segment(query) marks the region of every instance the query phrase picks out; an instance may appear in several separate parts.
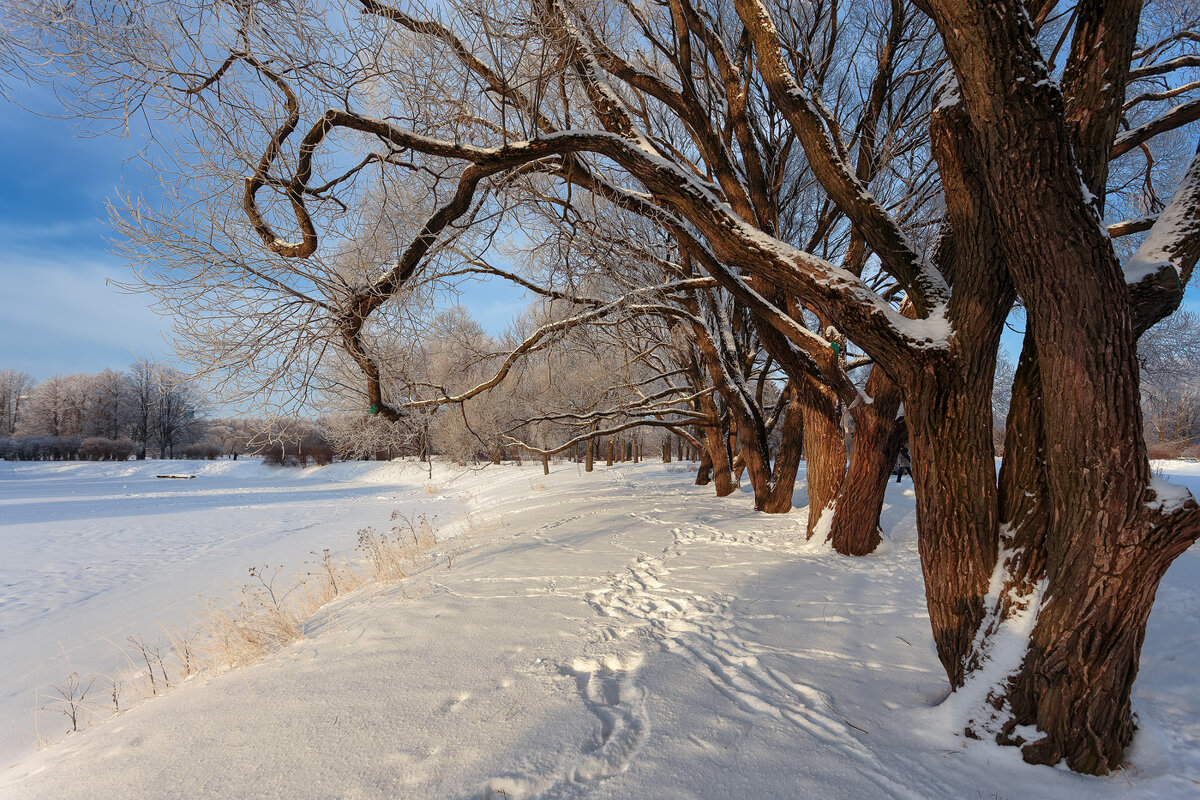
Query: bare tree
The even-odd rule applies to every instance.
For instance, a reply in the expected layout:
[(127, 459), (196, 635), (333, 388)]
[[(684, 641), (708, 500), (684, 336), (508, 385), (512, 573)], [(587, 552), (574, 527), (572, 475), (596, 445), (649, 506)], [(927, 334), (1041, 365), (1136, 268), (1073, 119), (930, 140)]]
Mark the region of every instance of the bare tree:
[(31, 375), (27, 373), (10, 369), (0, 370), (0, 435), (11, 436), (16, 432), (23, 404), (27, 401), (36, 383)]
[(128, 373), (130, 389), (130, 436), (139, 446), (137, 457), (141, 460), (147, 458), (147, 451), (154, 434), (154, 418), (158, 395), (157, 365), (151, 359), (139, 358), (131, 366)]
[[(125, 120), (145, 109), (188, 119), (180, 151), (189, 181), (165, 211), (132, 206), (120, 222), (151, 286), (173, 307), (188, 309), (192, 352), (235, 373), (304, 389), (328, 348), (339, 347), (360, 368), (372, 409), (398, 419), (401, 404), (387, 398), (376, 338), (416, 278), (452, 266), (452, 252), (486, 248), (513, 207), (528, 202), (561, 208), (564, 194), (583, 193), (644, 218), (750, 313), (767, 350), (790, 374), (822, 376), (800, 400), (836, 401), (836, 371), (824, 367), (851, 340), (901, 392), (914, 460), (921, 557), (934, 640), (952, 688), (981, 664), (992, 632), (1014, 605), (1040, 604), (1023, 666), (995, 696), (996, 719), (975, 722), (1035, 760), (1100, 774), (1118, 766), (1133, 729), (1129, 697), (1154, 592), (1168, 565), (1200, 535), (1200, 505), (1151, 481), (1140, 410), (1136, 337), (1177, 307), (1200, 252), (1200, 159), (1193, 159), (1171, 191), (1150, 171), (1163, 209), (1143, 220), (1104, 221), (1114, 163), (1199, 118), (1191, 21), (1145, 15), (1140, 0), (1079, 4), (1055, 17), (1053, 4), (1008, 0), (897, 0), (867, 14), (820, 3), (797, 7), (758, 0), (674, 1), (648, 8), (632, 2), (448, 3), (409, 11), (374, 0), (312, 8), (302, 3), (118, 2), (54, 8), (53, 43), (97, 112)], [(1000, 483), (993, 461), (991, 390), (1001, 327), (1017, 296), (1026, 308), (1029, 335), (1016, 373)], [(872, 109), (929, 103), (929, 77), (941, 76), (927, 119), (886, 128)], [(357, 230), (380, 228), (395, 257), (355, 256)], [(889, 19), (878, 53), (832, 31), (869, 29)], [(1119, 259), (1109, 231), (1147, 234), (1130, 257)], [(985, 599), (997, 565), (1013, 590), (992, 610)], [(904, 44), (909, 67), (859, 70), (866, 61), (892, 64), (887, 43)], [(465, 401), (491, 388), (485, 383), (434, 402)], [(1018, 725), (1036, 725), (1034, 742), (1014, 735)]]
[(124, 374), (107, 369), (90, 377), (88, 408), (83, 426), (85, 435), (105, 437), (109, 439), (115, 439), (127, 433), (131, 408), (130, 397), (130, 382)]
[(151, 420), (152, 435), (162, 458), (173, 458), (176, 454), (176, 447), (187, 444), (199, 438), (202, 428), (200, 415), (199, 399), (184, 375), (175, 369), (159, 367), (155, 372), (155, 398)]
[(1179, 455), (1200, 441), (1200, 316), (1192, 312), (1180, 310), (1149, 329), (1139, 342), (1138, 357), (1141, 368), (1143, 405), (1146, 415), (1147, 437), (1161, 455), (1172, 454)]

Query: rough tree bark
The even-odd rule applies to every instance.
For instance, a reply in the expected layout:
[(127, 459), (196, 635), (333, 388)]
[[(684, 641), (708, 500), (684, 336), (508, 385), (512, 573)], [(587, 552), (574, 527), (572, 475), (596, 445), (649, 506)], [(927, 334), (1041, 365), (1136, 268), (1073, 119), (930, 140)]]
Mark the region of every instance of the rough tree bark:
[(844, 555), (860, 556), (872, 553), (881, 541), (880, 516), (888, 483), (906, 433), (904, 425), (898, 425), (897, 416), (901, 401), (900, 388), (877, 366), (872, 369), (864, 391), (872, 400), (871, 404), (857, 406), (850, 411), (855, 424), (848, 470), (837, 497), (835, 514), (829, 536), (830, 543), (836, 551)]
[(704, 486), (712, 482), (712, 460), (708, 452), (707, 447), (705, 447), (700, 454), (695, 481), (695, 485)]
[(952, 687), (962, 686), (972, 661), (972, 646), (985, 614), (985, 599), (998, 553), (998, 505), (991, 418), (992, 383), (1000, 334), (1014, 295), (998, 242), (996, 221), (990, 208), (979, 199), (986, 194), (981, 149), (967, 124), (968, 118), (952, 84), (943, 86), (931, 123), (931, 139), (946, 197), (946, 223), (939, 238), (936, 255), (938, 266), (954, 290), (945, 312), (952, 331), (949, 350), (927, 354), (895, 377), (902, 388), (909, 441), (911, 445), (919, 534), (918, 541), (935, 644)]
[(988, 197), (1010, 273), (1026, 307), (1037, 352), (1050, 520), (1046, 538), (1046, 591), (1022, 668), (1006, 694), (1017, 723), (1036, 724), (1043, 737), (1023, 747), (1026, 760), (1052, 764), (1064, 758), (1073, 770), (1101, 774), (1118, 766), (1134, 730), (1128, 700), (1155, 591), (1170, 562), (1200, 535), (1200, 509), (1187, 493), (1162, 498), (1152, 486), (1142, 435), (1133, 313), (1121, 266), (1081, 183), (1061, 95), (1045, 69), (1022, 7), (1011, 0), (999, 0), (984, 7), (971, 1), (929, 3), (940, 29), (957, 33), (944, 38), (984, 161)]
[(806, 464), (807, 488), (809, 504), (809, 515), (806, 531), (807, 538), (813, 538), (823, 520), (826, 527), (832, 523), (832, 517), (827, 519), (825, 515), (834, 515), (836, 500), (846, 474), (846, 454), (844, 434), (840, 421), (837, 399), (827, 388), (812, 384), (813, 391), (805, 392), (798, 400), (802, 408), (803, 432), (803, 448)]

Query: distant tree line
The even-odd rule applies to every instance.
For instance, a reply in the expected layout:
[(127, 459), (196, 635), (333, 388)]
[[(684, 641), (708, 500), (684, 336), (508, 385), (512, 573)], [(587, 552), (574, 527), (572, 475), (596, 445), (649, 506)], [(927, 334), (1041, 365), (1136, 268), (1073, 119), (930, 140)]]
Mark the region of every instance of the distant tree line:
[(167, 458), (178, 457), (204, 437), (208, 430), (202, 415), (203, 401), (194, 387), (178, 371), (146, 359), (138, 359), (124, 373), (109, 368), (98, 373), (55, 376), (38, 382), (26, 373), (8, 369), (0, 370), (0, 458), (23, 460), (125, 460), (133, 456)]

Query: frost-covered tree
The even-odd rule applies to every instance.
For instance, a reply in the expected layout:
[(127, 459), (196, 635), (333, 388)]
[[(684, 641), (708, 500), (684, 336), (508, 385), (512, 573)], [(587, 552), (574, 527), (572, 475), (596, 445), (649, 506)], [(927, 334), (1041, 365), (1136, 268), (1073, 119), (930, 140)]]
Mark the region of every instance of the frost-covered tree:
[(22, 409), (22, 404), (27, 401), (36, 383), (31, 375), (27, 373), (10, 369), (2, 369), (0, 373), (0, 436), (10, 437), (15, 434)]
[(86, 407), (89, 393), (88, 376), (82, 375), (52, 376), (39, 382), (22, 410), (16, 433), (21, 436), (42, 435), (61, 437), (77, 437), (82, 435)]
[(239, 455), (253, 452), (252, 442), (267, 425), (263, 420), (251, 418), (229, 417), (207, 420), (204, 441), (210, 441), (220, 448), (221, 452), (234, 459)]
[(149, 359), (142, 358), (134, 362), (127, 373), (128, 389), (128, 412), (130, 437), (139, 444), (138, 458), (145, 458), (150, 447), (154, 447), (160, 457), (172, 457), (177, 446), (189, 444), (203, 434), (203, 421), (200, 415), (201, 403), (197, 391), (178, 370), (160, 365)]
[(158, 394), (157, 366), (152, 360), (145, 358), (138, 358), (130, 367), (128, 372), (130, 409), (130, 437), (140, 446), (137, 455), (139, 460), (147, 457), (147, 451), (154, 433), (154, 416)]
[(1147, 438), (1161, 454), (1181, 453), (1200, 442), (1200, 315), (1182, 309), (1151, 328), (1139, 341), (1138, 357), (1141, 366), (1143, 407), (1146, 414)]
[[(1057, 4), (998, 0), (782, 4), (767, 0), (675, 0), (652, 6), (620, 0), (390, 5), (376, 0), (244, 2), (111, 0), (51, 5), (44, 48), (80, 82), (90, 111), (123, 121), (148, 110), (189, 124), (171, 129), (186, 182), (165, 209), (136, 208), (122, 219), (132, 257), (151, 261), (144, 280), (187, 320), (198, 355), (237, 374), (293, 381), (334, 346), (358, 365), (372, 409), (398, 419), (403, 398), (386, 396), (379, 325), (421, 272), (493, 244), (508, 212), (527, 203), (568, 211), (577, 202), (605, 202), (643, 218), (750, 312), (774, 359), (817, 372), (851, 340), (901, 392), (914, 460), (920, 551), (934, 641), (951, 686), (957, 689), (986, 658), (990, 636), (1014, 607), (1033, 605), (1037, 615), (1023, 661), (972, 724), (1022, 748), (1025, 759), (1099, 773), (1118, 767), (1133, 730), (1129, 694), (1155, 589), (1170, 563), (1200, 535), (1200, 508), (1188, 493), (1152, 480), (1144, 442), (1136, 345), (1141, 333), (1178, 306), (1200, 250), (1200, 158), (1175, 170), (1177, 185), (1155, 184), (1163, 209), (1136, 220), (1106, 219), (1117, 161), (1154, 153), (1155, 140), (1198, 119), (1194, 16), (1131, 0)], [(1029, 329), (1015, 374), (1000, 481), (994, 466), (991, 393), (1001, 326), (1017, 296), (1025, 307)], [(364, 221), (388, 225), (388, 259), (340, 261)], [(1111, 235), (1146, 233), (1130, 257), (1119, 256)], [(999, 567), (1006, 591), (993, 608), (987, 592)], [(780, 214), (779, 193), (803, 197), (796, 214)], [(398, 214), (371, 214), (404, 193)], [(818, 315), (818, 326), (802, 326), (803, 308)], [(928, 113), (884, 115), (905, 104)], [(932, 97), (921, 78), (941, 77)], [(931, 197), (942, 212), (926, 219)]]
[(152, 419), (152, 435), (162, 458), (175, 458), (177, 448), (197, 440), (204, 430), (199, 397), (181, 372), (171, 368), (159, 368), (156, 372), (157, 389)]
[(127, 376), (112, 369), (107, 369), (89, 377), (88, 384), (89, 398), (83, 426), (84, 435), (99, 436), (114, 440), (128, 433), (131, 409), (131, 387)]

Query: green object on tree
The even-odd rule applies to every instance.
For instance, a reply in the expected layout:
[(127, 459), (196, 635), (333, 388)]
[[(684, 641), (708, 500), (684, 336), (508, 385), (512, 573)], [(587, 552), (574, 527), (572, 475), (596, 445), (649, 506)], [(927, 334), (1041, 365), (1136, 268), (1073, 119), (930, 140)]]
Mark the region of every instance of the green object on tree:
[(368, 413), (372, 415), (379, 414), (380, 410), (379, 406), (374, 404), (369, 408)]
[(835, 341), (836, 342), (831, 342), (831, 347), (835, 353), (835, 357), (840, 356), (840, 347), (839, 343)]

